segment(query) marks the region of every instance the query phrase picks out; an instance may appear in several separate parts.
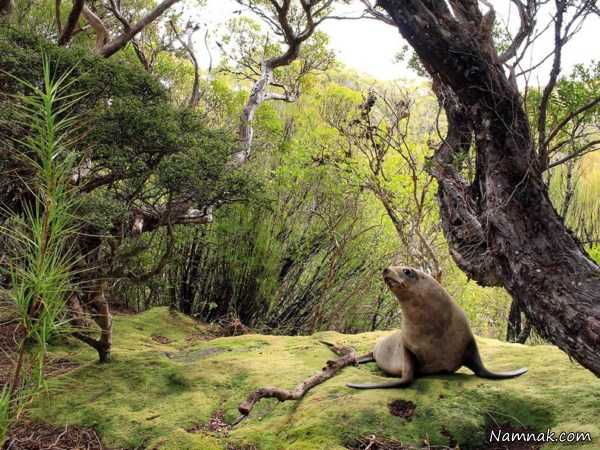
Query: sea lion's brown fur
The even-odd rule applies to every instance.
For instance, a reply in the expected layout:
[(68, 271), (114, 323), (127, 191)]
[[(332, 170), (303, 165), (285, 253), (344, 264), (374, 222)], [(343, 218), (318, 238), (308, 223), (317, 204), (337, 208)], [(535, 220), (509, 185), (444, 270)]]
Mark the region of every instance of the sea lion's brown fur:
[(396, 296), (402, 309), (402, 319), (401, 330), (378, 340), (372, 354), (372, 358), (362, 358), (361, 363), (373, 359), (383, 371), (390, 375), (400, 377), (397, 382), (371, 385), (349, 384), (350, 387), (365, 388), (400, 387), (409, 385), (415, 376), (419, 376), (438, 373), (453, 373), (462, 366), (470, 368), (478, 377), (499, 379), (515, 377), (525, 373), (528, 369), (520, 369), (512, 372), (496, 373), (490, 372), (483, 366), (474, 337), (471, 331), (465, 314), (440, 284), (431, 276), (421, 271), (409, 267), (391, 266), (384, 270), (384, 281)]

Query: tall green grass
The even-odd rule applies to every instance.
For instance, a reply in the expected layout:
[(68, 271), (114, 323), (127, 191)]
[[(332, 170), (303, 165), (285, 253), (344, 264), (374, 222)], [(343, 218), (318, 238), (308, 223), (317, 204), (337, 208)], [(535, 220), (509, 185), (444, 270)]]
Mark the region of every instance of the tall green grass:
[[(589, 153), (574, 163), (572, 167), (572, 186), (573, 192), (567, 214), (564, 218), (568, 227), (572, 229), (585, 246), (588, 252), (596, 261), (600, 263), (600, 153)], [(566, 196), (567, 165), (563, 165), (554, 169), (553, 175), (551, 179), (550, 190), (551, 197), (558, 210), (562, 211)]]
[(20, 416), (33, 396), (44, 387), (44, 364), (48, 343), (51, 338), (67, 331), (66, 302), (73, 288), (74, 254), (71, 250), (76, 236), (75, 202), (70, 180), (75, 164), (75, 154), (70, 149), (79, 134), (78, 117), (69, 113), (74, 104), (81, 98), (81, 94), (66, 94), (66, 90), (74, 81), (69, 71), (59, 76), (53, 73), (49, 59), (43, 57), (43, 78), (38, 85), (18, 80), (29, 94), (13, 96), (14, 117), (26, 132), (24, 137), (13, 138), (11, 157), (18, 158), (29, 175), (26, 179), (15, 177), (14, 183), (25, 183), (28, 194), (19, 211), (3, 211), (11, 218), (0, 230), (9, 244), (10, 297), (23, 338), (17, 345), (14, 369), (8, 384), (0, 393), (0, 444), (5, 441), (11, 422)]

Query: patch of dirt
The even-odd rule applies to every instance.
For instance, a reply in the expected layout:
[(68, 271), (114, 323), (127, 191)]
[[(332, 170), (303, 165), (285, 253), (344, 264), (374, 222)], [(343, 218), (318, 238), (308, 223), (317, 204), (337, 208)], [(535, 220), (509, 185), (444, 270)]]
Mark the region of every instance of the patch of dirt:
[(495, 433), (501, 432), (501, 437), (505, 433), (513, 434), (514, 433), (525, 433), (526, 435), (529, 433), (538, 434), (535, 430), (524, 427), (521, 427), (509, 424), (495, 424), (493, 425), (487, 425), (485, 433), (485, 442), (482, 446), (477, 448), (476, 450), (540, 450), (544, 445), (544, 443), (538, 442), (527, 442), (523, 441), (505, 442), (490, 442), (490, 439), (492, 431)]
[(111, 314), (121, 316), (130, 316), (134, 315), (139, 314), (139, 311), (127, 305), (120, 303), (111, 302), (110, 305), (110, 310)]
[(220, 337), (224, 336), (223, 330), (219, 325), (215, 324), (207, 324), (204, 329), (201, 329), (192, 333), (185, 338), (186, 342), (191, 345), (195, 342), (200, 341), (206, 341), (214, 339)]
[[(0, 325), (0, 389), (11, 379), (17, 358), (17, 349), (20, 342), (23, 338), (23, 332), (17, 325), (15, 321), (10, 323), (5, 323)], [(68, 372), (78, 367), (78, 364), (66, 358), (53, 357), (48, 355), (45, 362), (44, 369), (45, 376), (50, 377), (60, 375)]]
[(221, 353), (227, 350), (221, 348), (209, 348), (205, 349), (191, 351), (182, 351), (174, 353), (172, 352), (166, 352), (165, 354), (168, 358), (185, 363), (193, 363), (199, 360), (204, 359), (213, 355)]
[(222, 436), (226, 436), (229, 432), (231, 428), (229, 424), (225, 422), (224, 417), (224, 412), (221, 410), (214, 411), (209, 420), (206, 424), (196, 424), (185, 430), (189, 433), (198, 433), (207, 432), (217, 434)]
[(169, 338), (165, 336), (152, 334), (154, 335), (151, 335), (151, 339), (156, 342), (162, 344), (169, 344), (174, 341)]
[(452, 448), (456, 448), (459, 446), (458, 442), (453, 436), (449, 430), (447, 430), (445, 426), (442, 426), (441, 433), (444, 436), (448, 439), (448, 445)]
[(109, 450), (102, 443), (100, 438), (94, 430), (75, 426), (56, 427), (49, 424), (43, 423), (32, 422), (28, 420), (21, 420), (9, 432), (8, 439), (2, 448), (8, 450)]
[(403, 444), (401, 441), (379, 437), (372, 435), (358, 438), (349, 446), (345, 447), (349, 450), (454, 450), (453, 448), (444, 446), (431, 446), (425, 442), (421, 448)]
[(217, 336), (212, 334), (208, 334), (204, 332), (195, 332), (185, 337), (185, 341), (190, 345), (193, 345), (194, 342), (211, 340), (217, 337)]
[(205, 325), (205, 329), (188, 335), (185, 339), (190, 345), (197, 341), (206, 341), (222, 337), (226, 337), (237, 336), (252, 333), (252, 330), (248, 327), (242, 324), (240, 320), (235, 318), (226, 317), (219, 320), (218, 322)]
[(23, 334), (22, 330), (18, 327), (16, 322), (9, 322), (0, 325), (0, 388), (8, 382), (13, 371), (14, 361), (16, 361), (16, 352), (19, 342), (22, 340)]
[(388, 404), (389, 411), (391, 415), (404, 418), (410, 420), (414, 413), (417, 406), (416, 404), (410, 401), (406, 401), (401, 399), (396, 399), (398, 400), (394, 400)]
[(213, 413), (208, 423), (208, 430), (212, 432), (219, 433), (226, 433), (230, 430), (230, 426), (224, 420), (224, 413), (222, 410), (218, 410)]
[(237, 444), (233, 444), (229, 443), (231, 444), (227, 444), (226, 450), (257, 450), (257, 446), (250, 444), (243, 444), (239, 445)]
[(251, 333), (251, 329), (242, 323), (239, 318), (231, 315), (224, 318), (220, 319), (218, 323), (223, 332), (221, 336), (226, 337), (237, 336)]
[(69, 372), (79, 367), (81, 365), (66, 358), (56, 357), (52, 357), (48, 356), (46, 360), (44, 368), (44, 372), (46, 377), (51, 377), (61, 375)]

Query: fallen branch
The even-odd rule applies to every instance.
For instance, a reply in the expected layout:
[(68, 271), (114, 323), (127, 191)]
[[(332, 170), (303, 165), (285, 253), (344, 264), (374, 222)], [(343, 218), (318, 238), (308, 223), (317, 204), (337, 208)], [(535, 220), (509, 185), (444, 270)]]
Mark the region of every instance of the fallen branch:
[(248, 396), (244, 402), (239, 405), (238, 409), (242, 416), (236, 420), (234, 424), (238, 423), (249, 415), (255, 404), (264, 398), (276, 398), (280, 401), (293, 400), (297, 400), (301, 398), (311, 389), (336, 375), (342, 369), (346, 367), (357, 363), (357, 355), (355, 350), (350, 347), (340, 347), (326, 343), (336, 354), (341, 355), (341, 357), (335, 360), (329, 360), (321, 371), (313, 375), (296, 386), (293, 390), (271, 387), (259, 388)]

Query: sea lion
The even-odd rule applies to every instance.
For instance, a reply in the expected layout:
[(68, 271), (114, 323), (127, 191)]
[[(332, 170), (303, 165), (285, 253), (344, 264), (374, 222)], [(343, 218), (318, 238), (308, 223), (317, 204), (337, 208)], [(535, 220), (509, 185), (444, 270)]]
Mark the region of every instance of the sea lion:
[(491, 379), (503, 379), (517, 377), (528, 371), (525, 367), (514, 371), (494, 373), (485, 368), (482, 362), (475, 339), (471, 331), (465, 314), (441, 285), (431, 276), (414, 268), (399, 266), (390, 266), (383, 271), (384, 281), (397, 298), (402, 310), (402, 319), (401, 330), (378, 340), (372, 353), (359, 358), (358, 363), (373, 361), (387, 374), (400, 377), (398, 381), (389, 383), (369, 384), (349, 384), (347, 386), (360, 389), (405, 387), (411, 384), (415, 377), (431, 374), (441, 373), (445, 374), (452, 373), (464, 366), (470, 369), (479, 377)]

